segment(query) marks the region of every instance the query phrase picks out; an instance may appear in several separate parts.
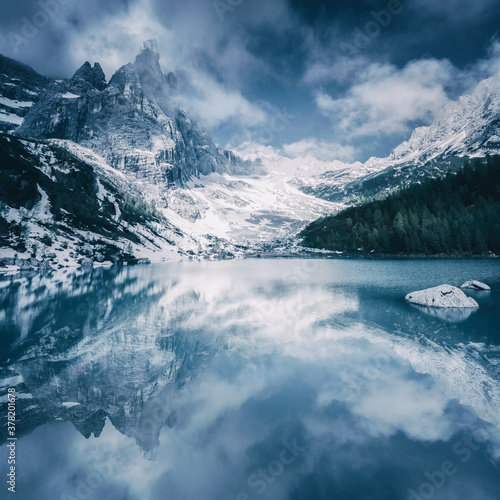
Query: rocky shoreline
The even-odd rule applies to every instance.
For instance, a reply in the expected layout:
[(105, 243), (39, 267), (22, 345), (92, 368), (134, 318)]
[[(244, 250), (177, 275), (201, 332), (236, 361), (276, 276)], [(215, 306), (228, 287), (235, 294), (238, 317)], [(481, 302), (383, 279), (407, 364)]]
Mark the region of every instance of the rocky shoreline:
[(149, 258), (136, 258), (125, 261), (114, 262), (108, 261), (99, 261), (86, 257), (78, 260), (65, 266), (53, 262), (51, 258), (41, 260), (34, 258), (11, 258), (7, 257), (0, 259), (0, 274), (21, 272), (26, 271), (50, 271), (63, 268), (76, 267), (88, 268), (109, 266), (116, 265), (147, 265), (152, 263)]

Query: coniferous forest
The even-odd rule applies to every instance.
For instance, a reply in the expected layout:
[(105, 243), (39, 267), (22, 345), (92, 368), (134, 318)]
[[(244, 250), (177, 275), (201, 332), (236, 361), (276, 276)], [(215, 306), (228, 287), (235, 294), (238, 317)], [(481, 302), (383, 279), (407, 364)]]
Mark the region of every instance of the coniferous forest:
[(301, 234), (306, 246), (344, 252), (348, 254), (435, 255), (441, 254), (452, 255), (477, 256), (500, 252), (500, 156), (483, 158), (467, 159), (458, 173), (448, 173), (443, 179), (430, 179), (419, 184), (402, 189), (383, 200), (370, 202), (347, 209), (337, 214), (320, 219), (309, 225)]

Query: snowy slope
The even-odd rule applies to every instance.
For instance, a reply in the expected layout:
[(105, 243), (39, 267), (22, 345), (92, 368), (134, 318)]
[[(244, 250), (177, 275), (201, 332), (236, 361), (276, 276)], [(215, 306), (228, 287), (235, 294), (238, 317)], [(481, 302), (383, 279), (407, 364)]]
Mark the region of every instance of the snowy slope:
[(178, 188), (168, 193), (168, 208), (164, 210), (166, 217), (188, 234), (205, 235), (214, 235), (251, 250), (260, 250), (267, 247), (283, 247), (290, 244), (289, 238), (300, 231), (312, 220), (338, 210), (341, 206), (301, 192), (284, 174), (272, 173), (264, 175), (249, 177), (241, 176), (237, 177), (226, 174), (213, 174), (189, 181), (186, 188)]
[[(183, 185), (166, 190), (163, 185), (143, 180), (131, 180), (121, 172), (108, 165), (105, 160), (89, 150), (70, 141), (51, 140), (55, 144), (63, 145), (81, 159), (92, 164), (99, 171), (111, 173), (111, 181), (119, 189), (137, 193), (163, 213), (167, 220), (181, 231), (187, 237), (178, 242), (178, 250), (203, 257), (224, 252), (228, 254), (238, 255), (272, 246), (281, 246), (291, 237), (298, 233), (312, 220), (339, 210), (342, 205), (326, 201), (304, 193), (296, 187), (296, 171), (283, 169), (283, 164), (275, 162), (268, 164), (264, 161), (260, 174), (249, 175), (211, 174), (192, 178)], [(194, 249), (192, 241), (197, 241)]]
[[(483, 156), (487, 153), (500, 147), (500, 72), (493, 77), (480, 82), (471, 94), (463, 96), (446, 106), (430, 126), (418, 128), (414, 131), (410, 139), (397, 147), (389, 157), (387, 161), (400, 162), (431, 160), (443, 153), (463, 154)], [(368, 162), (377, 162), (376, 158)]]
[(197, 248), (197, 242), (183, 235), (181, 231), (164, 218), (142, 199), (140, 192), (124, 175), (108, 166), (102, 159), (88, 150), (81, 149), (77, 155), (72, 152), (76, 145), (55, 141), (43, 143), (18, 139), (7, 135), (0, 135), (0, 153), (2, 157), (2, 184), (0, 188), (0, 218), (1, 234), (0, 259), (4, 265), (22, 267), (53, 267), (134, 261), (138, 259), (159, 260), (177, 258), (187, 250)]

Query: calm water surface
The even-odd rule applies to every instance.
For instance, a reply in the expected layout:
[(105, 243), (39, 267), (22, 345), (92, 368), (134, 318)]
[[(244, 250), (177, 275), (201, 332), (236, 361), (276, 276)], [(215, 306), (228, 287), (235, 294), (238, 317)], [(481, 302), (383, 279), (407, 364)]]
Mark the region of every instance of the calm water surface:
[[(500, 263), (492, 260), (374, 261), (324, 260), (251, 260), (247, 261), (197, 262), (26, 275), (0, 277), (0, 369), (1, 433), (0, 471), (7, 474), (7, 389), (16, 389), (16, 499), (203, 500), (436, 499), (498, 500), (500, 496)], [(491, 292), (469, 292), (481, 306), (475, 311), (418, 309), (404, 302), (405, 293), (445, 283), (459, 285), (472, 278), (491, 285)], [(7, 481), (2, 484), (1, 498), (8, 498)]]

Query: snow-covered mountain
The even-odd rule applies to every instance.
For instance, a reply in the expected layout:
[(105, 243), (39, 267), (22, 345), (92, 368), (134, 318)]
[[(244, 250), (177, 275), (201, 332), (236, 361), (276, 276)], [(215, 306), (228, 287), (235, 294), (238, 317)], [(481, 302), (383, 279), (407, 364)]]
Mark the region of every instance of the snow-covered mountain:
[(163, 259), (223, 257), (234, 257), (278, 247), (287, 251), (294, 242), (289, 240), (314, 219), (337, 210), (339, 205), (305, 194), (292, 184), (289, 177), (280, 169), (249, 176), (213, 173), (206, 176), (193, 177), (182, 185), (165, 188), (164, 184), (137, 180), (113, 168), (101, 157), (89, 149), (67, 140), (34, 141), (0, 134), (0, 154), (2, 158), (2, 181), (0, 185), (0, 259), (6, 265), (24, 268), (112, 262), (145, 259), (156, 261)]
[(3, 264), (25, 268), (78, 264), (86, 265), (143, 259), (158, 260), (171, 257), (197, 247), (198, 243), (186, 236), (151, 205), (145, 202), (139, 189), (128, 178), (105, 163), (103, 159), (86, 149), (86, 156), (73, 154), (74, 144), (69, 145), (62, 141), (45, 141), (22, 140), (6, 134), (0, 134), (0, 154), (2, 165), (0, 188), (0, 239)]
[[(2, 257), (28, 259), (30, 255), (39, 259), (50, 254), (52, 266), (102, 257), (101, 239), (111, 246), (114, 237), (118, 251), (112, 252), (114, 260), (125, 255), (154, 260), (181, 255), (203, 257), (213, 255), (230, 257), (278, 246), (289, 247), (291, 237), (316, 218), (338, 209), (338, 205), (301, 192), (293, 181), (295, 174), (260, 158), (246, 158), (235, 152), (221, 150), (212, 141), (209, 134), (175, 104), (176, 78), (173, 73), (165, 74), (161, 71), (156, 43), (148, 40), (143, 46), (135, 61), (120, 68), (107, 83), (99, 63), (86, 63), (68, 80), (44, 80), (46, 85), (26, 116), (18, 117), (22, 124), (13, 132), (20, 140), (5, 136), (1, 140), (6, 149), (18, 150), (13, 161), (30, 171), (31, 199), (20, 202), (4, 192), (2, 209), (3, 243), (10, 248), (2, 250)], [(91, 177), (87, 201), (96, 209), (102, 225), (113, 225), (113, 234), (104, 234), (96, 220), (91, 228), (72, 207), (61, 208), (58, 198), (68, 199), (66, 174), (78, 176), (83, 171)], [(118, 200), (128, 200), (131, 196), (136, 200), (127, 208), (140, 213), (133, 216), (134, 224), (123, 218), (124, 211)], [(69, 234), (71, 224), (75, 224), (75, 241), (66, 241), (58, 232)], [(72, 160), (67, 168), (61, 159), (65, 154)], [(108, 211), (108, 205), (118, 204), (118, 209)], [(7, 174), (11, 184), (15, 184), (14, 175)], [(43, 242), (56, 241), (48, 249)], [(59, 182), (59, 192), (50, 182)]]
[[(471, 94), (463, 96), (445, 107), (430, 126), (417, 128), (413, 133), (410, 139), (396, 148), (388, 159), (394, 162), (416, 160), (421, 163), (431, 160), (444, 153), (451, 154), (465, 154), (471, 156), (482, 156), (500, 148), (500, 72), (494, 77), (481, 81)], [(368, 162), (376, 162), (375, 158)]]
[[(381, 196), (400, 186), (428, 177), (439, 177), (462, 164), (464, 156), (478, 156), (498, 152), (500, 145), (500, 74), (480, 83), (472, 93), (447, 106), (431, 126), (419, 128), (386, 159), (372, 158), (365, 163), (322, 162), (314, 158), (287, 158), (271, 148), (241, 148), (239, 152), (224, 151), (214, 144), (208, 133), (176, 105), (177, 79), (173, 73), (162, 73), (156, 42), (147, 41), (133, 62), (118, 69), (108, 83), (99, 64), (84, 63), (69, 80), (49, 80), (30, 68), (7, 58), (1, 58), (0, 117), (9, 133), (0, 137), (3, 158), (2, 173), (4, 181), (0, 187), (0, 255), (12, 264), (14, 258), (48, 260), (53, 267), (86, 261), (150, 259), (157, 260), (186, 256), (199, 258), (240, 256), (254, 252), (296, 249), (298, 233), (310, 222), (367, 196)], [(94, 218), (84, 215), (74, 200), (80, 200)]]
[(332, 201), (350, 202), (361, 196), (379, 196), (390, 191), (396, 187), (407, 185), (428, 177), (441, 177), (451, 169), (455, 169), (462, 165), (464, 157), (484, 156), (488, 154), (498, 154), (500, 150), (500, 72), (493, 77), (481, 81), (472, 92), (447, 105), (430, 126), (415, 129), (410, 139), (397, 147), (388, 157), (383, 159), (372, 157), (364, 164), (353, 169), (349, 168), (344, 171), (333, 171), (304, 181), (302, 187), (304, 191)]

